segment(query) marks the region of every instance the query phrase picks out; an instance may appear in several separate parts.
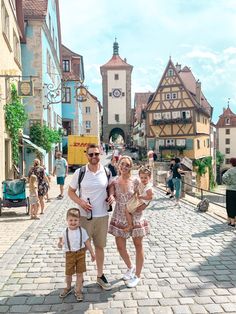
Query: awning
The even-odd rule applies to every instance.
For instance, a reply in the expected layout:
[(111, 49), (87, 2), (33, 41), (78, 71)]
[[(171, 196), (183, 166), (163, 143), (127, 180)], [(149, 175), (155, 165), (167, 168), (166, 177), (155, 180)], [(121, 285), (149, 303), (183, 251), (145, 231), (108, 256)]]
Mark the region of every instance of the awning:
[(25, 143), (28, 143), (25, 145), (29, 144), (27, 145), (30, 146), (37, 150), (39, 152), (44, 156), (46, 155), (46, 151), (42, 148), (38, 146), (32, 142), (30, 140), (23, 137), (24, 138), (22, 138)]

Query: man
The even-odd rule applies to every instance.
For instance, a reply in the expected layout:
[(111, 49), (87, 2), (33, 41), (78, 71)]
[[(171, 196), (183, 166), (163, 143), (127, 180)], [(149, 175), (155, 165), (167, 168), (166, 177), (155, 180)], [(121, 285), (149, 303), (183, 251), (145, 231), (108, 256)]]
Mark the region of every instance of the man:
[(64, 195), (64, 188), (65, 178), (68, 174), (68, 165), (66, 159), (62, 158), (62, 154), (61, 152), (57, 152), (56, 155), (56, 159), (54, 168), (53, 172), (53, 176), (55, 176), (56, 173), (57, 180), (57, 184), (60, 185), (60, 193), (57, 198), (58, 199), (62, 199)]
[[(81, 225), (87, 232), (89, 236), (93, 241), (95, 247), (95, 251), (97, 268), (97, 283), (105, 290), (111, 290), (111, 285), (106, 278), (103, 272), (104, 260), (104, 249), (106, 245), (107, 232), (108, 228), (108, 207), (114, 200), (114, 196), (107, 197), (107, 192), (108, 180), (105, 169), (100, 162), (100, 155), (99, 146), (95, 144), (89, 144), (86, 151), (88, 160), (88, 162), (84, 176), (80, 184), (80, 191), (77, 192), (79, 186), (78, 182), (80, 169), (77, 169), (72, 178), (68, 191), (69, 196), (79, 207), (81, 214)], [(92, 210), (92, 219), (88, 220), (86, 215)]]

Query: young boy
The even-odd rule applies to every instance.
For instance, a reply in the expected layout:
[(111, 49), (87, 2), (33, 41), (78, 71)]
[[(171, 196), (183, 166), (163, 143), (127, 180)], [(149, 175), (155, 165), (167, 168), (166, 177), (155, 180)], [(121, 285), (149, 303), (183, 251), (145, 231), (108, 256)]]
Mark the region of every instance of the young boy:
[(62, 235), (59, 239), (58, 246), (60, 248), (64, 247), (66, 255), (66, 272), (65, 270), (66, 278), (66, 288), (61, 292), (60, 297), (64, 298), (72, 292), (72, 286), (71, 288), (72, 279), (72, 275), (76, 273), (76, 278), (75, 295), (78, 302), (83, 301), (82, 288), (83, 274), (86, 270), (86, 265), (85, 261), (86, 249), (88, 249), (90, 253), (92, 261), (95, 261), (95, 255), (90, 242), (89, 237), (85, 229), (80, 227), (80, 212), (77, 208), (72, 208), (67, 211), (66, 219), (68, 227), (64, 230)]

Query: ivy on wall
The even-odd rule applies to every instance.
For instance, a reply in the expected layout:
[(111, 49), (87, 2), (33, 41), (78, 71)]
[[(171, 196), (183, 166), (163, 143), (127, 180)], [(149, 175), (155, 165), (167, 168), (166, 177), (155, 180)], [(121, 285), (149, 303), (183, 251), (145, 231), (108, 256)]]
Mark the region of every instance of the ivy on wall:
[(36, 123), (30, 127), (30, 138), (34, 144), (38, 146), (43, 148), (46, 152), (48, 152), (52, 151), (52, 145), (58, 143), (62, 141), (62, 131), (60, 130), (56, 130), (52, 129), (45, 125), (41, 125), (40, 123)]
[(23, 128), (26, 121), (28, 117), (25, 111), (24, 105), (22, 104), (18, 95), (17, 96), (17, 91), (16, 87), (13, 83), (11, 86), (11, 98), (9, 103), (8, 103), (4, 106), (5, 114), (5, 119), (6, 127), (11, 138), (12, 152), (12, 158), (13, 164), (17, 166), (19, 161), (19, 131)]
[(209, 157), (205, 157), (201, 159), (196, 160), (194, 161), (194, 165), (196, 168), (196, 172), (198, 176), (198, 177), (202, 177), (207, 171), (208, 168), (209, 176), (209, 182), (210, 190), (211, 190), (215, 187), (215, 183), (213, 171), (212, 164), (212, 158), (210, 155)]

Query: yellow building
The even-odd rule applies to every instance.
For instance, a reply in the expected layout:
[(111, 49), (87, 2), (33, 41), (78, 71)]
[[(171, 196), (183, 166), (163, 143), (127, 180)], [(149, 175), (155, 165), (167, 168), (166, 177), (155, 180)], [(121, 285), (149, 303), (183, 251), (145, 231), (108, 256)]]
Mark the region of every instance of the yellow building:
[(11, 142), (5, 128), (4, 107), (9, 98), (10, 83), (17, 83), (22, 73), (21, 64), (21, 53), (20, 44), (21, 40), (24, 40), (23, 35), (23, 27), (22, 0), (1, 0), (0, 5), (0, 49), (1, 53), (0, 64), (0, 182), (1, 182), (12, 175), (11, 146)]
[(170, 59), (164, 72), (157, 89), (147, 107), (146, 131), (147, 137), (147, 149), (152, 148), (156, 149), (162, 159), (169, 155), (184, 157), (185, 156), (193, 160), (202, 158), (210, 155), (210, 125), (212, 112), (212, 108), (201, 91), (201, 83), (195, 79), (190, 69), (186, 65), (182, 70), (180, 64), (175, 66)]
[(92, 94), (87, 90), (87, 92), (86, 101), (82, 102), (82, 111), (83, 127), (82, 134), (91, 135), (95, 136), (99, 139), (100, 139), (101, 129), (101, 105), (97, 97)]

